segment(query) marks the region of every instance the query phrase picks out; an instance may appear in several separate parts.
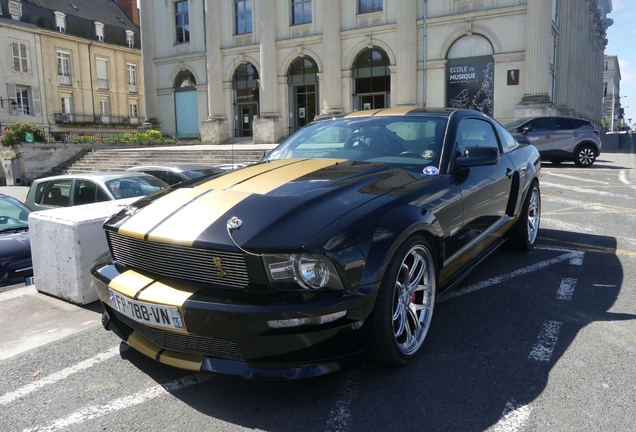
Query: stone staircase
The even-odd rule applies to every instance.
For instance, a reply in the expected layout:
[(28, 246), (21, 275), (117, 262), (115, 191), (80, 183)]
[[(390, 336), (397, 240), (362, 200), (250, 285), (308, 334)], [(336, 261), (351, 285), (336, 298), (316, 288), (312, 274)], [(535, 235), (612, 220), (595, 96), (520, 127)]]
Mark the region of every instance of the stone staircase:
[(224, 150), (160, 149), (116, 149), (92, 150), (77, 158), (57, 167), (45, 176), (95, 171), (121, 171), (136, 165), (158, 164), (168, 162), (198, 163), (213, 166), (223, 164), (246, 162), (255, 162), (261, 160), (265, 150), (236, 148)]

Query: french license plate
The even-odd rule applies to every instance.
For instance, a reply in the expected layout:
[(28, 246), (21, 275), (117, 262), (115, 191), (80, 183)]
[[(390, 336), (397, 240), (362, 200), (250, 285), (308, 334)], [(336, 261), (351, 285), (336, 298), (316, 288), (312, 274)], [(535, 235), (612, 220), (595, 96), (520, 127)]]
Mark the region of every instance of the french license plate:
[(133, 300), (109, 288), (111, 301), (113, 308), (130, 318), (138, 322), (155, 326), (163, 327), (172, 329), (183, 330), (183, 324), (179, 310), (175, 307), (171, 306), (165, 306)]
[(25, 285), (27, 286), (34, 285), (34, 277), (26, 277), (25, 280)]

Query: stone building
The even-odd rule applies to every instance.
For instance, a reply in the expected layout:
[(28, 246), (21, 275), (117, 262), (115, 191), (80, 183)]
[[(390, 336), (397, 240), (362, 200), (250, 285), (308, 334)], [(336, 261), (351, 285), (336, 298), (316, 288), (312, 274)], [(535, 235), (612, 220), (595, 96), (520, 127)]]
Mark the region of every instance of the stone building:
[(158, 123), (165, 133), (186, 137), (200, 136), (204, 143), (219, 143), (235, 137), (251, 137), (256, 142), (275, 142), (321, 115), (385, 107), (444, 106), (477, 108), (503, 122), (526, 116), (558, 113), (587, 118), (599, 124), (603, 57), (611, 0), (190, 0), (141, 1), (141, 22), (146, 90), (147, 124)]
[(136, 4), (129, 0), (121, 0), (121, 5), (111, 0), (0, 0), (0, 40), (9, 41), (1, 50), (2, 58), (8, 60), (0, 62), (0, 92), (3, 103), (0, 109), (0, 122), (4, 125), (16, 122), (35, 123), (53, 136), (107, 132), (135, 132), (144, 117), (144, 91), (141, 64), (141, 47)]
[(619, 62), (617, 56), (605, 55), (603, 63), (602, 112), (602, 125), (608, 130), (613, 131), (617, 130), (619, 117), (621, 113), (620, 92), (620, 84), (621, 76)]

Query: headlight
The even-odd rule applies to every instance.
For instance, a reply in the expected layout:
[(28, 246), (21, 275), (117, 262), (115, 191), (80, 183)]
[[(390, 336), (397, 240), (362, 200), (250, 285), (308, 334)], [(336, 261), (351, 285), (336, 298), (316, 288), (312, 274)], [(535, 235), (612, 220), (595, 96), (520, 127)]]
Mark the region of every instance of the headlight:
[(330, 260), (323, 256), (318, 254), (303, 253), (301, 254), (290, 254), (264, 255), (263, 257), (268, 276), (270, 280), (275, 287), (284, 288), (284, 284), (296, 284), (305, 289), (344, 289), (337, 272)]

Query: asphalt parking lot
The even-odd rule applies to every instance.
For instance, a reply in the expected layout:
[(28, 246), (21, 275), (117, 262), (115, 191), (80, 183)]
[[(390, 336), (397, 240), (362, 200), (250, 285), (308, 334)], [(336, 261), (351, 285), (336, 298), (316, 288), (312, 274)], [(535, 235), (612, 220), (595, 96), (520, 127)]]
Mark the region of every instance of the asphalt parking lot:
[(56, 431), (151, 430), (381, 431), (633, 431), (636, 419), (636, 228), (636, 163), (632, 148), (606, 149), (594, 166), (585, 170), (568, 163), (543, 165), (541, 181), (543, 209), (538, 245), (531, 253), (516, 253), (504, 247), (484, 261), (457, 289), (439, 298), (423, 354), (411, 365), (397, 370), (368, 363), (360, 370), (301, 382), (251, 382), (220, 376), (192, 374), (162, 365), (135, 352), (121, 348), (118, 337), (101, 329), (99, 307), (78, 308), (25, 287), (0, 291), (0, 325), (5, 334), (0, 341), (0, 430)]

